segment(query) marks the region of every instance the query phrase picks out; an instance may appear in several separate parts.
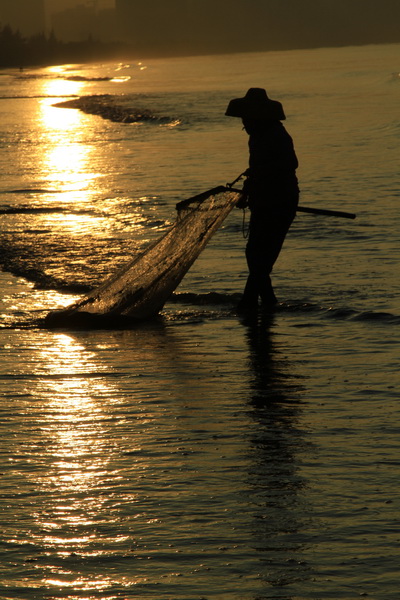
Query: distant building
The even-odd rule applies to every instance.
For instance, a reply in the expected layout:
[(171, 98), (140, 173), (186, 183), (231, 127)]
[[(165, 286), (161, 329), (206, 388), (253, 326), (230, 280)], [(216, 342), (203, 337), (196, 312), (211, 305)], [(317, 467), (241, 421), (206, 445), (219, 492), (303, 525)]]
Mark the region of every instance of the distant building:
[[(171, 45), (175, 48), (182, 46), (188, 31), (191, 27), (190, 11), (189, 6), (191, 2), (187, 0), (171, 0), (167, 1), (153, 0), (140, 1), (130, 0), (116, 0), (117, 21), (119, 26), (120, 37), (126, 41), (131, 42), (134, 48), (144, 51), (163, 51), (167, 45)], [(195, 39), (192, 37), (192, 45)], [(185, 24), (183, 29), (182, 22)]]
[(14, 31), (18, 30), (22, 35), (28, 37), (37, 34), (45, 32), (46, 28), (45, 9), (45, 0), (0, 0), (0, 26), (9, 25)]
[(120, 37), (131, 44), (139, 55), (210, 54), (218, 52), (232, 52), (339, 46), (378, 43), (396, 43), (400, 41), (400, 0), (115, 0), (116, 11)]
[(117, 38), (115, 19), (115, 8), (99, 10), (95, 1), (84, 3), (80, 3), (60, 11), (51, 13), (50, 18), (50, 26), (57, 38), (63, 41), (79, 42), (90, 38), (103, 41), (113, 41)]
[(96, 37), (102, 41), (107, 42), (113, 42), (119, 39), (116, 17), (116, 11), (114, 7), (107, 9), (107, 8), (98, 11), (96, 23)]
[[(257, 10), (260, 0), (116, 0), (117, 21), (121, 38), (129, 42), (139, 51), (152, 53), (188, 54), (211, 53), (223, 49), (227, 51), (238, 51), (249, 45), (248, 23), (250, 17), (257, 24)], [(258, 47), (259, 28), (258, 24), (251, 33), (254, 40), (249, 46)]]

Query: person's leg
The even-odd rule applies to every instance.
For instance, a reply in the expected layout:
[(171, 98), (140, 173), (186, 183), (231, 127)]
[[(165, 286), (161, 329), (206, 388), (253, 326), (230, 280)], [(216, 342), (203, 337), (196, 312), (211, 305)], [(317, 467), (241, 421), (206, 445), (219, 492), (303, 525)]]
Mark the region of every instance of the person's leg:
[(249, 228), (249, 235), (245, 252), (249, 274), (246, 283), (238, 308), (246, 310), (253, 310), (257, 309), (260, 292), (260, 285), (263, 279), (265, 269), (263, 265), (262, 256), (261, 230), (258, 226), (253, 218), (251, 217)]
[(249, 272), (249, 276), (246, 284), (241, 303), (246, 306), (253, 307), (258, 305), (258, 298), (260, 297), (264, 305), (270, 306), (276, 304), (277, 300), (272, 285), (270, 275), (273, 267), (280, 253), (286, 236), (294, 217), (294, 213), (289, 215), (262, 215), (253, 212), (251, 217), (249, 231), (249, 236), (246, 248), (246, 256)]
[(243, 293), (240, 301), (238, 307), (240, 309), (249, 310), (253, 310), (257, 309), (258, 305), (258, 284), (257, 280), (252, 273), (249, 273)]

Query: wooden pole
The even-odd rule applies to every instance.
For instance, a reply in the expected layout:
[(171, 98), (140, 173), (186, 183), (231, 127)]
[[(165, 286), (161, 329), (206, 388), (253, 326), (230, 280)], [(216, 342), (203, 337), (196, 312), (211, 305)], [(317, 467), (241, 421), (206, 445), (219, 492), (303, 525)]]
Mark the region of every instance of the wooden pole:
[[(297, 212), (302, 212), (320, 215), (330, 216), (342, 218), (355, 219), (357, 214), (341, 211), (332, 210), (326, 209), (321, 209), (310, 207), (297, 206)], [(229, 190), (234, 191), (239, 193), (243, 193), (243, 190), (227, 186), (226, 188), (227, 192)]]
[(355, 219), (357, 214), (340, 211), (324, 209), (319, 209), (310, 207), (306, 207), (298, 206), (296, 211), (315, 214), (319, 215), (323, 215), (344, 218)]

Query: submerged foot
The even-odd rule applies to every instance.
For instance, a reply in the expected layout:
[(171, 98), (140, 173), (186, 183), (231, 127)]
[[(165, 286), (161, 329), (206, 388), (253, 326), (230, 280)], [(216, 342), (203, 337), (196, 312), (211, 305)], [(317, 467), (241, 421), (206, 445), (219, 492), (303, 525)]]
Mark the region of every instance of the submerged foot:
[(264, 311), (265, 310), (272, 310), (278, 303), (278, 301), (273, 289), (272, 286), (269, 286), (260, 294), (261, 298), (261, 305)]
[(264, 313), (268, 312), (271, 312), (275, 310), (278, 304), (278, 302), (276, 298), (274, 299), (276, 300), (271, 300), (267, 302), (263, 301), (262, 300), (261, 307), (261, 308)]
[(246, 314), (252, 314), (257, 313), (258, 309), (258, 299), (253, 299), (249, 300), (249, 299), (243, 297), (239, 302), (236, 308), (236, 309), (239, 313)]

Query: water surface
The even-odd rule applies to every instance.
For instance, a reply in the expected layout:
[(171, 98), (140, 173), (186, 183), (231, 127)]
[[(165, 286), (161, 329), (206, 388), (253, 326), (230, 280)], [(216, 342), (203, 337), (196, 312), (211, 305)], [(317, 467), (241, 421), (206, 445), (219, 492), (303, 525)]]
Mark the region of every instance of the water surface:
[[(366, 47), (159, 60), (142, 63), (59, 67), (23, 73), (9, 70), (0, 73), (1, 160), (0, 220), (1, 356), (1, 599), (173, 600), (349, 599), (364, 596), (378, 600), (395, 600), (398, 595), (398, 540), (399, 416), (398, 403), (399, 321), (398, 107), (399, 103), (398, 46)], [(49, 310), (68, 305), (167, 229), (174, 220), (176, 201), (233, 179), (247, 167), (247, 140), (238, 120), (223, 117), (228, 100), (259, 84), (283, 102), (300, 160), (301, 204), (357, 212), (356, 221), (298, 215), (273, 274), (280, 303), (274, 315), (260, 314), (256, 320), (241, 319), (234, 310), (246, 278), (242, 213), (234, 210), (184, 280), (158, 319), (127, 330), (47, 330), (40, 321)], [(146, 109), (152, 118), (128, 123), (53, 104), (96, 94), (119, 115)]]

